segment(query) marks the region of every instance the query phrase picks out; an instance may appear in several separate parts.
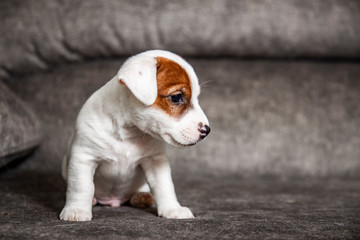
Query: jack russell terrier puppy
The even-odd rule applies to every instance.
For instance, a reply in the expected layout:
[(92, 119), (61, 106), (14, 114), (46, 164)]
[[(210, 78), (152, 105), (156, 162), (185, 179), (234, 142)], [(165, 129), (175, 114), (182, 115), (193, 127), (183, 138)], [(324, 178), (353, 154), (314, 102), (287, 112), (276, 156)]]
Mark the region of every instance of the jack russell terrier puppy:
[(198, 102), (200, 88), (197, 77), (192, 67), (184, 59), (168, 51), (152, 50), (141, 53), (130, 58), (123, 64), (116, 76), (92, 95), (83, 106), (78, 116), (68, 152), (64, 160), (62, 173), (67, 182), (66, 203), (60, 215), (60, 219), (70, 221), (88, 221), (92, 219), (92, 205), (99, 204), (117, 207), (128, 201), (133, 205), (138, 207), (151, 206), (156, 202), (158, 215), (167, 218), (194, 218), (189, 208), (181, 206), (177, 199), (172, 180), (169, 162), (166, 156), (163, 141), (175, 146), (189, 146), (194, 145), (206, 137), (210, 131), (208, 120)]

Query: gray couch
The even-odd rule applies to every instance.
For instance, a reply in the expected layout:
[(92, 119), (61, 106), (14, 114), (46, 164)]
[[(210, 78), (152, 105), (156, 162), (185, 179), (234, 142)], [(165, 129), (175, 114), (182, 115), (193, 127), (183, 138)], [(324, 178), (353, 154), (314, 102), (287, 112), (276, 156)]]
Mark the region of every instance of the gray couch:
[[(0, 239), (73, 239), (238, 239), (356, 239), (360, 234), (360, 30), (360, 2), (355, 0), (307, 1), (300, 0), (252, 1), (248, 0), (156, 1), (69, 1), (8, 0), (0, 3)], [(180, 54), (192, 64), (202, 84), (200, 102), (210, 121), (212, 132), (200, 145), (186, 149), (167, 148), (172, 164), (173, 177), (180, 202), (193, 210), (197, 218), (190, 220), (169, 220), (156, 217), (156, 209), (136, 209), (126, 205), (115, 209), (99, 206), (93, 207), (94, 219), (90, 222), (80, 223), (62, 222), (57, 217), (64, 203), (66, 185), (60, 174), (61, 161), (77, 114), (85, 100), (97, 89), (113, 77), (124, 60), (129, 56), (147, 49), (166, 49)]]

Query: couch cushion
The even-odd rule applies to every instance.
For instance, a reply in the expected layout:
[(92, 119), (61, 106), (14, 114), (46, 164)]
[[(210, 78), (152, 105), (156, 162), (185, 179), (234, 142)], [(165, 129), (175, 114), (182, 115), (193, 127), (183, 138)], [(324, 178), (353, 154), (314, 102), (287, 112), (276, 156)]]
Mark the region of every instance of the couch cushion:
[(4, 166), (12, 160), (23, 156), (28, 153), (40, 143), (40, 125), (38, 120), (32, 111), (13, 93), (0, 81), (0, 168)]
[(124, 205), (118, 208), (99, 206), (93, 207), (93, 220), (89, 222), (68, 222), (60, 221), (58, 217), (64, 204), (66, 188), (65, 182), (58, 172), (21, 171), (5, 178), (0, 175), (0, 233), (1, 239), (108, 239), (153, 240), (204, 239), (208, 240), (229, 239), (296, 239), (300, 240), (317, 239), (359, 239), (360, 233), (359, 223), (360, 217), (359, 205), (360, 193), (360, 180), (310, 180), (306, 179), (282, 181), (274, 179), (244, 179), (227, 176), (217, 178), (204, 176), (187, 179), (183, 177), (174, 179), (178, 199), (182, 205), (190, 207), (196, 218), (178, 220), (168, 219), (157, 217), (155, 208), (139, 209)]
[[(196, 71), (202, 86), (200, 103), (209, 119), (212, 130), (209, 136), (202, 142), (193, 147), (178, 150), (173, 148), (169, 148), (169, 157), (173, 163), (173, 173), (183, 172), (185, 176), (206, 172), (220, 175), (232, 173), (244, 176), (268, 175), (287, 176), (335, 176), (360, 177), (360, 129), (359, 125), (360, 113), (360, 82), (357, 78), (360, 74), (360, 64), (327, 62), (247, 61), (229, 60), (188, 59)], [(12, 81), (9, 86), (42, 116), (44, 130), (46, 139), (32, 161), (28, 161), (20, 166), (29, 169), (50, 169), (59, 170), (78, 112), (88, 97), (117, 73), (122, 61), (96, 61), (60, 67), (51, 71)]]

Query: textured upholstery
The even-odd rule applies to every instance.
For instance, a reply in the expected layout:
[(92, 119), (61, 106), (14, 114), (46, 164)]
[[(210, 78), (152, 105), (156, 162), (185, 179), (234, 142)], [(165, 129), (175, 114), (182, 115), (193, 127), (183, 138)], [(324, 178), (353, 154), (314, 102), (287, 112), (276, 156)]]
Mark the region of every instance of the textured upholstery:
[[(241, 176), (268, 175), (289, 177), (294, 176), (319, 176), (360, 177), (360, 130), (359, 126), (360, 112), (360, 83), (358, 79), (360, 72), (360, 65), (348, 63), (331, 63), (271, 61), (208, 60), (189, 59), (199, 77), (202, 87), (200, 102), (210, 121), (212, 132), (204, 141), (193, 147), (186, 149), (169, 148), (169, 156), (174, 165), (174, 172), (182, 171), (196, 173), (204, 171), (219, 175), (235, 173)], [(49, 72), (34, 75), (10, 82), (10, 87), (22, 97), (42, 118), (44, 130), (46, 134), (44, 142), (32, 161), (28, 161), (21, 167), (37, 169), (59, 169), (78, 111), (90, 94), (96, 90), (115, 75), (123, 60), (116, 61), (97, 61), (61, 67)], [(27, 82), (31, 87), (23, 87), (22, 82)]]
[[(3, 167), (0, 171), (0, 239), (357, 239), (360, 235), (360, 180), (360, 80), (360, 30), (360, 0), (187, 0), (181, 1), (151, 0), (147, 1), (133, 0), (1, 0), (0, 8), (0, 165), (13, 158), (1, 154), (14, 143), (26, 150), (33, 148), (41, 132), (43, 136), (40, 146), (20, 164)], [(94, 206), (94, 220), (90, 222), (62, 222), (57, 218), (65, 202), (66, 185), (60, 174), (60, 166), (77, 114), (87, 98), (114, 75), (126, 57), (143, 50), (155, 48), (166, 49), (185, 56), (193, 66), (202, 84), (200, 103), (209, 118), (212, 130), (206, 139), (194, 147), (183, 149), (167, 148), (179, 202), (191, 208), (197, 218), (189, 220), (172, 220), (156, 217), (156, 208), (142, 210), (126, 206), (115, 208)]]
[(41, 137), (40, 122), (31, 110), (13, 93), (0, 81), (0, 167), (2, 167), (12, 160), (23, 156), (39, 144)]
[(360, 180), (350, 181), (336, 179), (326, 180), (303, 179), (286, 181), (263, 179), (240, 179), (236, 177), (224, 176), (220, 178), (206, 177), (203, 173), (186, 179), (182, 178), (175, 178), (175, 183), (180, 203), (190, 207), (196, 216), (194, 219), (182, 220), (172, 220), (156, 217), (155, 209), (138, 209), (128, 206), (113, 208), (98, 206), (93, 207), (94, 219), (90, 222), (63, 222), (56, 218), (64, 203), (64, 195), (66, 187), (59, 173), (53, 172), (26, 171), (21, 173), (21, 179), (17, 176), (10, 177), (3, 179), (0, 174), (1, 183), (4, 187), (0, 188), (0, 228), (0, 238), (5, 239), (105, 239), (117, 240), (122, 239), (157, 240), (200, 239), (212, 240), (227, 239), (282, 239), (286, 240), (331, 239), (357, 239), (360, 233), (359, 222), (359, 203), (360, 193), (359, 188)]
[(102, 57), (115, 57), (131, 55), (142, 50), (159, 48), (176, 52), (186, 56), (197, 56), (266, 57), (341, 58), (360, 59), (360, 34), (357, 26), (360, 21), (360, 2), (356, 0), (331, 0), (327, 1), (317, 0), (265, 0), (261, 1), (245, 0), (199, 0), (171, 1), (109, 0), (105, 1), (89, 0), (85, 1), (59, 0), (12, 0), (0, 2), (0, 30), (2, 34), (0, 40), (0, 77), (8, 77), (14, 74), (23, 74), (36, 70), (48, 68), (65, 61), (77, 61)]

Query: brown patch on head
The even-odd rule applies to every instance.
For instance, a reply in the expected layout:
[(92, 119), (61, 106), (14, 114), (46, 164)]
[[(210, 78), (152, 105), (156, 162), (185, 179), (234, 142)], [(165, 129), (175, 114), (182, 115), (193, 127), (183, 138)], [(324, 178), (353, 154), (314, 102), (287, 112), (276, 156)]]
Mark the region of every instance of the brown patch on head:
[[(191, 94), (191, 85), (189, 77), (186, 71), (177, 63), (173, 61), (166, 58), (161, 57), (157, 57), (157, 82), (158, 94), (157, 98), (155, 102), (152, 106), (156, 107), (161, 109), (171, 116), (177, 118), (179, 118), (184, 112), (190, 108)], [(180, 96), (181, 101), (177, 102), (171, 101), (179, 99)]]

